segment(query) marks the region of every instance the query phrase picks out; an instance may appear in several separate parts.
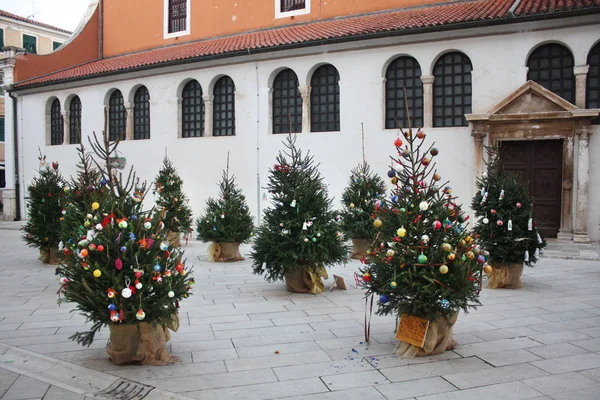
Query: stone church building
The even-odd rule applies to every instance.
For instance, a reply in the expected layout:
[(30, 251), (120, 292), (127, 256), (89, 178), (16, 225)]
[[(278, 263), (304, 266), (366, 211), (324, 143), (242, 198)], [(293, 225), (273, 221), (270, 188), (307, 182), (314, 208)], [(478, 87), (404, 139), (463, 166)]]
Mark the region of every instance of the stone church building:
[(600, 240), (600, 125), (600, 0), (481, 0), (459, 1), (423, 0), (231, 0), (221, 1), (163, 0), (91, 0), (87, 13), (69, 42), (50, 55), (34, 55), (17, 48), (5, 49), (10, 57), (3, 62), (6, 110), (6, 212), (25, 219), (24, 193), (38, 166), (38, 146), (49, 159), (59, 161), (64, 175), (74, 174), (77, 144), (103, 129), (106, 118), (109, 137), (123, 139), (119, 149), (144, 180), (155, 177), (166, 151), (180, 172), (196, 216), (200, 213), (207, 198), (216, 195), (218, 182), (227, 157), (256, 217), (270, 203), (265, 188), (268, 172), (287, 132), (298, 133), (298, 145), (312, 152), (332, 195), (339, 199), (352, 168), (362, 160), (361, 137), (364, 129), (366, 159), (382, 176), (386, 173), (398, 124), (408, 127), (403, 88), (413, 126), (421, 126), (438, 149), (437, 168), (466, 206), (475, 193), (475, 179), (483, 172), (484, 147), (500, 143), (502, 167), (520, 174), (529, 185), (541, 231), (548, 237), (579, 241)]

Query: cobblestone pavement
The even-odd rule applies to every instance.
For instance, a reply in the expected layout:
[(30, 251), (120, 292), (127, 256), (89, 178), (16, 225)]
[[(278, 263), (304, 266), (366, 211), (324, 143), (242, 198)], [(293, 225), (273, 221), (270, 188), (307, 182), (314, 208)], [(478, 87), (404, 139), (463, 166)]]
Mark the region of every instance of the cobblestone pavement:
[[(67, 305), (56, 306), (58, 283), (52, 266), (43, 266), (37, 259), (36, 251), (26, 247), (19, 237), (20, 231), (1, 227), (0, 292), (0, 398), (5, 399), (27, 399), (64, 400), (100, 397), (102, 392), (134, 385), (144, 399), (274, 399), (285, 398), (311, 400), (417, 399), (421, 400), (454, 399), (600, 399), (600, 261), (544, 258), (532, 269), (527, 268), (523, 279), (525, 287), (519, 290), (483, 290), (481, 298), (483, 306), (467, 314), (461, 313), (454, 329), (457, 349), (431, 358), (402, 359), (393, 355), (395, 318), (373, 316), (371, 343), (364, 343), (364, 300), (362, 291), (355, 288), (352, 276), (359, 266), (356, 261), (329, 271), (345, 277), (348, 291), (335, 290), (318, 295), (287, 293), (282, 283), (269, 283), (251, 274), (250, 261), (227, 264), (207, 263), (206, 245), (193, 241), (187, 247), (188, 264), (193, 264), (197, 284), (192, 297), (182, 302), (180, 331), (172, 335), (169, 349), (181, 359), (180, 363), (165, 367), (115, 366), (109, 362), (104, 349), (109, 331), (103, 330), (90, 348), (84, 348), (68, 340), (71, 333), (86, 328), (85, 320)], [(560, 250), (553, 246), (550, 257), (560, 256)]]

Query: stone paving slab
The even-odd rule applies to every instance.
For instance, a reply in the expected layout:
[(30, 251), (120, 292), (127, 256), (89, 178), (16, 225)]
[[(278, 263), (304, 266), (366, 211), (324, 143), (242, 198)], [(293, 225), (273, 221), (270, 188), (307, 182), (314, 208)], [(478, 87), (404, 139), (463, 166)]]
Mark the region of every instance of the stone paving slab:
[[(5, 278), (0, 284), (0, 356), (0, 399), (19, 398), (17, 392), (46, 400), (83, 398), (106, 387), (119, 377), (155, 387), (148, 399), (300, 399), (304, 400), (403, 399), (600, 399), (600, 269), (600, 263), (594, 261), (559, 258), (562, 244), (550, 244), (546, 255), (534, 269), (526, 268), (523, 275), (524, 288), (519, 290), (483, 290), (481, 297), (482, 306), (468, 314), (461, 314), (455, 328), (456, 349), (433, 357), (403, 359), (393, 355), (395, 317), (372, 316), (371, 343), (364, 342), (364, 293), (354, 286), (353, 274), (360, 266), (355, 260), (329, 271), (345, 278), (349, 290), (310, 295), (288, 293), (282, 283), (269, 283), (251, 273), (249, 258), (239, 263), (220, 264), (208, 263), (205, 244), (191, 241), (185, 250), (197, 282), (192, 298), (183, 301), (180, 311), (181, 327), (167, 347), (180, 358), (179, 364), (163, 367), (139, 366), (115, 366), (108, 360), (104, 348), (108, 338), (108, 330), (101, 331), (91, 348), (83, 348), (67, 339), (74, 332), (86, 328), (85, 319), (71, 312), (73, 305), (56, 306), (57, 280), (52, 266), (41, 266), (34, 250), (27, 248), (19, 237), (20, 232), (0, 225), (0, 242), (6, 250), (0, 264), (0, 272)], [(565, 248), (562, 256), (585, 255), (594, 245)], [(16, 360), (19, 354), (40, 359), (26, 368)], [(250, 249), (244, 245), (240, 251), (247, 257)]]

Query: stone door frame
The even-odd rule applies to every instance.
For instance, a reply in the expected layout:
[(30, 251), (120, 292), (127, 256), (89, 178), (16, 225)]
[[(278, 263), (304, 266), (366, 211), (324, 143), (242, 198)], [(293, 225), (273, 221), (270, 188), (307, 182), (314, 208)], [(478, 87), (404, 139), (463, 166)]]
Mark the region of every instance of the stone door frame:
[[(587, 227), (587, 211), (589, 176), (589, 138), (592, 132), (591, 121), (600, 113), (598, 109), (580, 109), (536, 83), (530, 80), (484, 114), (470, 114), (465, 116), (472, 125), (472, 135), (474, 139), (474, 179), (482, 174), (484, 165), (484, 140), (488, 145), (496, 145), (503, 141), (540, 140), (563, 140), (561, 215), (558, 239), (582, 242), (590, 242)], [(576, 148), (578, 152), (578, 165), (574, 164)]]

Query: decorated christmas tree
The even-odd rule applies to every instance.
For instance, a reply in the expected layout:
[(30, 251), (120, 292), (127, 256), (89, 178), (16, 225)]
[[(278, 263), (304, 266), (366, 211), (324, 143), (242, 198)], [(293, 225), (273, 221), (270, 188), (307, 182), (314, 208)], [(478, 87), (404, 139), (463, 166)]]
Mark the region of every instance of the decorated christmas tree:
[(181, 232), (186, 236), (191, 232), (192, 218), (192, 212), (189, 206), (187, 197), (183, 191), (183, 182), (172, 163), (167, 157), (164, 158), (163, 165), (156, 178), (154, 184), (155, 188), (154, 193), (157, 196), (156, 201), (158, 207), (166, 212), (164, 221), (168, 239), (173, 246), (180, 247)]
[(101, 327), (108, 325), (110, 332), (110, 340), (107, 351), (115, 364), (134, 363), (165, 364), (174, 360), (166, 351), (165, 342), (169, 339), (168, 329), (176, 330), (178, 323), (178, 301), (188, 296), (193, 283), (184, 264), (180, 262), (182, 251), (168, 244), (164, 221), (165, 213), (160, 210), (142, 211), (142, 201), (146, 192), (145, 185), (139, 183), (132, 169), (125, 176), (114, 168), (124, 167), (124, 158), (116, 156), (118, 142), (110, 142), (104, 133), (102, 142), (95, 137), (92, 146), (95, 154), (93, 160), (98, 165), (102, 178), (98, 186), (93, 189), (91, 201), (79, 216), (82, 225), (91, 225), (84, 238), (78, 236), (66, 242), (67, 258), (57, 271), (60, 276), (61, 288), (58, 295), (64, 294), (64, 299), (58, 301), (76, 302), (76, 308), (93, 323), (89, 331), (76, 333), (70, 338), (84, 345), (90, 345)]
[(425, 134), (421, 129), (415, 134), (409, 129), (393, 142), (397, 152), (392, 158), (388, 176), (391, 176), (392, 192), (390, 198), (376, 201), (374, 226), (378, 229), (378, 234), (361, 270), (363, 284), (369, 294), (377, 296), (378, 304), (377, 314), (384, 315), (393, 314), (401, 319), (397, 337), (400, 341), (396, 348), (396, 354), (405, 357), (421, 356), (437, 354), (454, 347), (451, 328), (457, 319), (458, 312), (477, 305), (481, 280), (481, 269), (485, 260), (484, 253), (474, 246), (473, 240), (467, 233), (463, 224), (466, 219), (447, 182), (440, 185), (441, 179), (433, 161), (440, 151), (432, 145), (426, 145)]
[(377, 233), (377, 229), (373, 225), (373, 213), (376, 201), (384, 198), (385, 194), (385, 185), (380, 176), (370, 170), (370, 166), (364, 161), (352, 170), (348, 185), (342, 194), (341, 229), (346, 236), (352, 239), (353, 245), (352, 258), (361, 258), (365, 256), (368, 249)]
[(268, 281), (285, 280), (288, 291), (318, 293), (324, 290), (321, 278), (328, 278), (326, 267), (333, 264), (345, 262), (347, 258), (347, 248), (342, 242), (343, 238), (323, 180), (310, 154), (303, 155), (301, 150), (296, 147), (296, 136), (289, 135), (284, 144), (287, 149), (278, 154), (277, 163), (270, 171), (267, 189), (271, 195), (272, 207), (265, 211), (263, 220), (255, 240), (252, 255), (254, 273), (265, 276)]
[(65, 182), (58, 169), (58, 163), (53, 162), (49, 165), (46, 161), (46, 156), (40, 153), (39, 159), (40, 163), (38, 175), (33, 178), (33, 182), (27, 189), (27, 206), (28, 220), (23, 229), (25, 233), (22, 237), (29, 247), (40, 248), (40, 260), (44, 263), (57, 264), (61, 257), (58, 247), (61, 235), (61, 222), (64, 199)]
[(471, 206), (477, 218), (477, 223), (473, 229), (481, 246), (489, 250), (489, 265), (485, 271), (489, 278), (485, 287), (492, 288), (522, 288), (521, 276), (523, 271), (523, 265), (532, 266), (539, 260), (540, 250), (546, 246), (546, 242), (539, 234), (533, 213), (533, 206), (526, 186), (518, 181), (516, 176), (504, 171), (499, 163), (499, 148), (488, 148), (488, 157), (487, 170), (477, 181), (477, 192), (472, 201)]
[(234, 175), (230, 176), (228, 167), (223, 172), (222, 178), (219, 184), (219, 199), (211, 198), (207, 200), (204, 214), (196, 220), (198, 237), (205, 242), (212, 242), (209, 251), (209, 257), (211, 261), (238, 261), (243, 259), (239, 252), (239, 245), (248, 242), (254, 230), (253, 220), (241, 189), (237, 186)]

